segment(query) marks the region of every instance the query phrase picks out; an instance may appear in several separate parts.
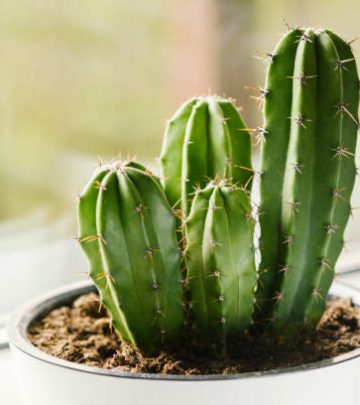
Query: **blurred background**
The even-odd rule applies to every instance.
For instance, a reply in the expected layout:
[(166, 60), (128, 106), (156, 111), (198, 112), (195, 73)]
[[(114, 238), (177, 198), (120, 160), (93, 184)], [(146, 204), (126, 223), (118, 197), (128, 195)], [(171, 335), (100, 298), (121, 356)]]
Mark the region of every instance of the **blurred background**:
[[(256, 91), (245, 87), (257, 87), (263, 84), (265, 65), (260, 57), (273, 49), (281, 33), (286, 30), (284, 18), (289, 24), (331, 28), (350, 41), (359, 35), (357, 0), (222, 0), (148, 0), (140, 2), (128, 0), (0, 0), (0, 201), (0, 312), (6, 312), (29, 296), (63, 282), (77, 280), (86, 269), (86, 264), (74, 241), (66, 239), (76, 234), (74, 200), (94, 166), (98, 155), (105, 159), (134, 152), (140, 160), (149, 161), (158, 156), (165, 122), (181, 102), (190, 96), (215, 92), (236, 98), (250, 127), (261, 125), (261, 115), (255, 100)], [(349, 238), (356, 242), (360, 236), (360, 224), (355, 215)], [(354, 51), (360, 56), (360, 41), (354, 43)]]

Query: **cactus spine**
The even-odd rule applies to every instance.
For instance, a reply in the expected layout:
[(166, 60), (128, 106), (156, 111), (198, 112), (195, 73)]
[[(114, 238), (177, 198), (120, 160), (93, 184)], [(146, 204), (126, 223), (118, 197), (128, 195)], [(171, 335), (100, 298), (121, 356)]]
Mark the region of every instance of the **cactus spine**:
[(252, 176), (251, 163), (251, 142), (249, 133), (246, 131), (244, 123), (235, 106), (227, 99), (214, 96), (194, 98), (185, 103), (169, 121), (166, 128), (161, 156), (161, 161), (164, 180), (165, 191), (171, 205), (175, 206), (181, 201), (180, 207), (185, 215), (189, 214), (191, 198), (196, 189), (205, 187), (209, 180), (219, 176), (227, 179), (233, 183), (249, 189)]
[(141, 350), (150, 353), (179, 342), (182, 333), (183, 315), (180, 267), (180, 257), (175, 230), (175, 222), (172, 212), (157, 178), (139, 164), (116, 162), (99, 168), (81, 194), (78, 208), (79, 226), (79, 239), (90, 263), (90, 275), (99, 291), (102, 302), (109, 312), (115, 327), (122, 339), (130, 342)]
[(316, 325), (325, 308), (327, 293), (334, 276), (334, 267), (342, 248), (343, 233), (351, 211), (350, 200), (356, 173), (354, 158), (358, 125), (357, 113), (359, 101), (359, 84), (355, 62), (350, 46), (329, 30), (295, 29), (290, 31), (282, 38), (273, 55), (267, 72), (264, 111), (264, 125), (265, 141), (262, 145), (262, 161), (260, 191), (261, 260), (257, 296), (258, 307), (257, 318), (271, 319), (274, 330), (285, 335), (294, 333), (306, 324)]
[(202, 190), (197, 192), (192, 203), (190, 213), (185, 226), (185, 232), (187, 243), (185, 254), (187, 270), (187, 278), (191, 299), (192, 313), (196, 327), (204, 341), (216, 341), (225, 348), (227, 337), (233, 335), (238, 334), (249, 328), (252, 319), (254, 292), (256, 281), (256, 273), (253, 244), (253, 222), (251, 214), (251, 208), (246, 193), (238, 188), (224, 185), (215, 181)]

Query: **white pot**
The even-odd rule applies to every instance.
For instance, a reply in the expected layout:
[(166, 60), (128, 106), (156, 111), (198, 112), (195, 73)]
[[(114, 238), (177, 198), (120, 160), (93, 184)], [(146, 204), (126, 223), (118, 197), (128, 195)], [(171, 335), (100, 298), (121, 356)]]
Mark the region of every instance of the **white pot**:
[[(55, 307), (70, 302), (76, 297), (93, 289), (89, 283), (79, 283), (55, 291), (22, 307), (13, 317), (9, 325), (9, 333), (15, 377), (25, 405), (97, 405), (105, 403), (131, 405), (256, 405), (337, 405), (341, 404), (356, 405), (360, 404), (360, 349), (327, 360), (287, 369), (222, 376), (177, 376), (150, 374), (134, 374), (94, 368), (58, 359), (43, 352), (33, 346), (27, 338), (27, 329), (30, 323)], [(340, 295), (354, 295), (353, 291), (339, 286), (333, 293)], [(360, 304), (360, 297), (353, 297), (357, 304)]]

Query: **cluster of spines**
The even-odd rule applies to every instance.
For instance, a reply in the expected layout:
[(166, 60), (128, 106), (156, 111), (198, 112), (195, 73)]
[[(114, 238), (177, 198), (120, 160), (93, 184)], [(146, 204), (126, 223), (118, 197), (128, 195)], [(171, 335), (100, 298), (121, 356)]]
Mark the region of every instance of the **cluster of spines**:
[(183, 301), (180, 268), (180, 256), (175, 231), (175, 220), (158, 179), (148, 170), (134, 162), (127, 163), (115, 162), (98, 168), (94, 175), (79, 198), (78, 214), (79, 218), (79, 241), (89, 260), (90, 266), (90, 276), (99, 290), (101, 300), (111, 316), (113, 324), (123, 340), (130, 342), (144, 352), (150, 353), (165, 347), (179, 344), (183, 331), (184, 314), (182, 306)]
[(262, 257), (259, 272), (257, 320), (271, 320), (274, 329), (281, 333), (288, 329), (292, 333), (307, 324), (315, 325), (324, 311), (328, 290), (334, 277), (334, 266), (342, 248), (343, 233), (350, 213), (350, 198), (356, 173), (354, 159), (358, 122), (357, 118), (358, 98), (358, 80), (354, 58), (349, 45), (327, 29), (319, 31), (298, 29), (292, 29), (285, 35), (272, 55), (268, 69), (264, 105), (264, 126), (266, 135), (262, 147), (262, 173), (260, 185), (261, 203), (260, 208), (263, 214), (259, 219), (261, 227), (260, 249)]

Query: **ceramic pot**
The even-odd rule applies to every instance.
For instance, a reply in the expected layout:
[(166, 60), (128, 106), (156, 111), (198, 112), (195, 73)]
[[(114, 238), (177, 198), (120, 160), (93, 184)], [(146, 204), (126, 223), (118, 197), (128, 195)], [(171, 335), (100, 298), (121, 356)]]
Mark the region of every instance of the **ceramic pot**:
[[(25, 405), (98, 405), (104, 403), (110, 403), (120, 405), (199, 405), (203, 404), (210, 405), (323, 405), (358, 405), (360, 401), (360, 349), (326, 360), (291, 368), (273, 370), (264, 372), (253, 372), (234, 375), (208, 375), (192, 376), (126, 373), (113, 370), (99, 369), (62, 360), (47, 354), (32, 345), (27, 336), (29, 324), (52, 309), (72, 301), (79, 296), (95, 289), (90, 283), (78, 283), (55, 291), (31, 301), (16, 312), (9, 323), (9, 334), (15, 377)], [(360, 305), (360, 298), (355, 291), (336, 285), (331, 293), (340, 296), (351, 296), (356, 304)]]

